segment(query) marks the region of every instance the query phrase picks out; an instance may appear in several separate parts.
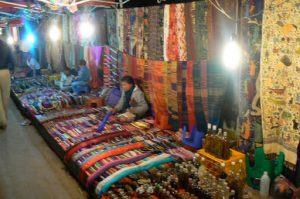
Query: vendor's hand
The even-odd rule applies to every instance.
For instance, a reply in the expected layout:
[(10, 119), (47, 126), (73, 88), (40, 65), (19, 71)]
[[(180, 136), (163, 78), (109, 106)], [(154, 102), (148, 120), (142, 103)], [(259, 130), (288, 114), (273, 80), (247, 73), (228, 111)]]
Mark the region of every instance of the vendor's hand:
[(115, 113), (116, 111), (116, 109), (114, 108), (112, 108), (110, 109), (109, 110), (110, 113)]
[(129, 108), (128, 111), (128, 112), (133, 113), (134, 113), (134, 109), (133, 108)]

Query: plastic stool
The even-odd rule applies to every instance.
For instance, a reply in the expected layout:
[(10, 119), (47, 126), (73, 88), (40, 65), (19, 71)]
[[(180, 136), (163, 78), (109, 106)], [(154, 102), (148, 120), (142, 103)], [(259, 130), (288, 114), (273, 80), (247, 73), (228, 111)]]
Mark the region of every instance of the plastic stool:
[(92, 97), (87, 100), (87, 104), (85, 104), (89, 107), (97, 108), (98, 107), (103, 107), (104, 105), (104, 99), (100, 97)]
[(284, 161), (284, 153), (282, 152), (279, 153), (279, 156), (277, 160), (269, 160), (267, 159), (265, 154), (263, 148), (260, 147), (255, 150), (255, 163), (253, 167), (250, 166), (250, 158), (248, 154), (246, 157), (246, 166), (247, 178), (246, 180), (248, 185), (255, 189), (259, 189), (259, 183), (253, 183), (257, 180), (260, 179), (263, 174), (264, 171), (267, 171), (269, 176), (272, 182), (278, 175), (282, 173)]
[(72, 87), (73, 91), (74, 92), (78, 95), (86, 93), (89, 93), (90, 91), (90, 86), (88, 85), (77, 85)]
[(186, 138), (186, 131), (187, 133), (186, 125), (183, 129), (182, 140), (183, 143), (196, 149), (198, 149), (202, 148), (202, 141), (204, 137), (204, 133), (197, 130), (198, 129), (194, 126), (192, 130), (191, 135), (189, 138)]

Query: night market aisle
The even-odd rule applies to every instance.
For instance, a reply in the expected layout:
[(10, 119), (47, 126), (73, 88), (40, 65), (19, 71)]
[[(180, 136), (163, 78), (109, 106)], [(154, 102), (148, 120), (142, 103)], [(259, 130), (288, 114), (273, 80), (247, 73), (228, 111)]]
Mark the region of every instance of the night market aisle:
[(75, 180), (65, 169), (65, 167), (62, 162), (54, 152), (49, 147), (33, 126), (22, 126), (20, 125), (24, 119), (12, 100), (9, 105), (9, 122), (7, 130), (0, 130), (0, 199), (54, 199), (76, 199), (87, 198), (87, 194), (83, 191)]

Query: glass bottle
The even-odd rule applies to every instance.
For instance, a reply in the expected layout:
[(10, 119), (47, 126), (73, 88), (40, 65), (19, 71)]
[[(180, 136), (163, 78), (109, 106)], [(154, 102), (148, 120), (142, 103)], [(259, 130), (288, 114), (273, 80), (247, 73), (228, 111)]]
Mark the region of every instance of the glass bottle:
[(229, 143), (227, 137), (227, 132), (224, 132), (222, 140), (222, 159), (228, 160), (230, 157), (230, 150)]
[(212, 130), (212, 128), (211, 123), (208, 123), (208, 130), (205, 136), (204, 141), (204, 148), (205, 152), (210, 153), (211, 151), (210, 152), (211, 146)]
[(215, 125), (213, 125), (212, 130), (212, 135), (210, 141), (211, 139), (210, 143), (211, 147), (210, 148), (210, 153), (215, 156), (216, 156), (217, 150), (215, 146), (216, 146), (217, 136), (217, 126)]

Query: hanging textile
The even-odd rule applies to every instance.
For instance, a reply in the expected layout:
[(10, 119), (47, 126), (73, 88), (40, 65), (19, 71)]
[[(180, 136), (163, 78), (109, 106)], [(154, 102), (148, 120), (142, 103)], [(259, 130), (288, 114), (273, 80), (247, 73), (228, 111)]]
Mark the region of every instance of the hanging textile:
[(207, 1), (198, 1), (200, 2), (196, 2), (195, 12), (196, 10), (195, 19), (195, 24), (196, 28), (195, 29), (195, 33), (194, 37), (196, 42), (195, 41), (196, 59), (198, 61), (205, 59), (207, 59), (208, 55), (207, 56), (208, 46), (208, 39), (207, 20)]
[(208, 100), (207, 83), (207, 61), (205, 60), (201, 60), (200, 63), (200, 73), (201, 95), (202, 100), (203, 110), (205, 116), (206, 122), (207, 124), (208, 116)]
[[(205, 91), (206, 89), (207, 88), (202, 86), (202, 83), (206, 84), (205, 79), (201, 79), (200, 77), (202, 77), (206, 78), (206, 67), (201, 67), (201, 64), (197, 63), (194, 63), (193, 68), (193, 78), (194, 90), (194, 94), (195, 112), (197, 129), (203, 132), (205, 132), (207, 131), (206, 120), (205, 115), (203, 102), (202, 95)], [(205, 89), (203, 93), (202, 91), (203, 87)], [(200, 69), (204, 69), (203, 71)], [(205, 74), (201, 74), (204, 73), (205, 73)]]
[(300, 48), (299, 44), (300, 38), (300, 20), (299, 22), (300, 15), (299, 0), (291, 0), (283, 3), (276, 1), (266, 0), (263, 19), (261, 61), (261, 98), (263, 134), (263, 138), (264, 148), (266, 153), (277, 153), (280, 151), (284, 151), (286, 161), (295, 165), (297, 158), (296, 151), (299, 140), (300, 128), (300, 55)]
[(188, 63), (187, 61), (186, 82), (186, 96), (188, 116), (188, 119), (189, 125), (188, 125), (190, 132), (196, 123), (195, 112), (194, 90), (193, 73), (193, 64), (195, 64), (191, 61), (189, 61)]
[(168, 111), (170, 115), (169, 120), (169, 124), (171, 125), (172, 129), (177, 130), (180, 128), (179, 117), (179, 104), (178, 89), (177, 70), (178, 72), (177, 66), (177, 62), (174, 61), (172, 62), (167, 63), (167, 71), (166, 69), (167, 78), (166, 76), (167, 82), (167, 98), (168, 104), (167, 102), (168, 107)]
[(90, 47), (88, 53), (89, 60), (88, 58), (89, 64), (89, 68), (91, 72), (92, 79), (90, 84), (92, 88), (94, 88), (95, 89), (100, 87), (100, 79), (98, 75), (98, 72), (100, 61), (102, 54), (102, 47), (98, 46), (99, 47)]
[(107, 46), (103, 48), (103, 66), (104, 84), (105, 86), (114, 88), (119, 86), (120, 75), (118, 65), (118, 51), (114, 49)]
[(135, 64), (136, 62), (134, 57), (124, 53), (123, 56), (123, 75), (130, 75), (132, 76), (134, 72), (133, 69), (135, 66)]
[(163, 25), (164, 19), (164, 7), (162, 6), (153, 6), (155, 7), (150, 7), (148, 16), (149, 28), (144, 31), (148, 31), (148, 35), (149, 39), (147, 40), (148, 50), (148, 59), (155, 60), (163, 60), (163, 36), (164, 29)]
[[(174, 61), (179, 60), (179, 46), (178, 48), (179, 43), (178, 39), (177, 19), (176, 20), (177, 15), (176, 8), (176, 4), (171, 4), (169, 7), (169, 22), (167, 42), (167, 47), (166, 51), (167, 60), (171, 60)], [(164, 8), (167, 9), (167, 7)], [(165, 28), (167, 28), (166, 26)], [(184, 61), (183, 59), (182, 61)]]
[(121, 78), (122, 77), (124, 76), (124, 72), (123, 59), (123, 54), (120, 50), (119, 52), (118, 50), (117, 55), (118, 53), (117, 58), (117, 62), (118, 72)]
[(137, 8), (131, 8), (133, 9), (129, 9), (129, 21), (130, 19), (129, 26), (129, 54), (134, 56), (135, 54), (136, 56), (137, 39), (137, 34), (138, 30), (137, 23)]
[(197, 54), (195, 47), (195, 35), (196, 29), (195, 31), (196, 25), (195, 23), (196, 19), (196, 3), (200, 3), (198, 2), (193, 2), (189, 3), (186, 3), (185, 6), (184, 15), (185, 13), (186, 26), (185, 24), (186, 32), (186, 36), (187, 54), (187, 60), (196, 60), (196, 52)]
[(220, 124), (221, 112), (224, 102), (224, 97), (226, 92), (227, 84), (227, 75), (223, 65), (222, 65), (216, 61), (208, 61), (207, 66), (207, 82), (208, 104), (208, 122), (214, 125), (218, 126), (222, 124)]
[(124, 49), (124, 53), (129, 53), (130, 51), (130, 40), (131, 36), (130, 21), (130, 9), (124, 9), (123, 17), (124, 27), (124, 40), (123, 38), (124, 45), (123, 43)]
[[(112, 14), (110, 20), (107, 19), (107, 13), (100, 9), (93, 12), (93, 19), (95, 26), (94, 37), (94, 45), (99, 46), (107, 45), (111, 45), (116, 48), (118, 47), (117, 30), (116, 14), (116, 10), (114, 9)], [(108, 40), (111, 39), (111, 41)], [(111, 42), (111, 44), (108, 43)], [(108, 24), (106, 23), (109, 22)]]
[(178, 62), (177, 71), (177, 83), (178, 101), (179, 106), (178, 108), (179, 116), (179, 120), (180, 124), (179, 125), (181, 128), (185, 126), (187, 127), (188, 125), (188, 121), (187, 102), (186, 90), (187, 72), (187, 62), (183, 61), (185, 62)]
[(136, 49), (135, 56), (138, 58), (144, 58), (143, 47), (144, 43), (143, 39), (144, 33), (144, 8), (135, 8), (136, 13), (137, 17), (136, 22)]
[(252, 18), (252, 20), (256, 20), (259, 23), (257, 24), (241, 23), (242, 31), (241, 35), (243, 39), (244, 45), (244, 51), (248, 53), (246, 57), (250, 59), (244, 59), (243, 67), (241, 67), (240, 76), (239, 103), (238, 134), (240, 134), (240, 143), (239, 150), (247, 152), (255, 147), (255, 143), (261, 145), (263, 140), (262, 139), (261, 111), (260, 104), (260, 80), (259, 76), (260, 70), (261, 37), (262, 33), (261, 32), (262, 26), (259, 24), (262, 23), (263, 8), (263, 2), (255, 1), (250, 1), (242, 4), (243, 12), (242, 16), (249, 16), (253, 15), (257, 13), (262, 13)]
[(57, 72), (61, 70), (62, 64), (61, 66), (62, 62), (62, 43), (59, 42), (55, 43), (52, 42), (50, 45), (51, 45), (51, 65), (53, 69), (57, 71)]
[(148, 43), (149, 39), (149, 32), (150, 34), (149, 29), (150, 31), (149, 26), (150, 20), (148, 18), (150, 9), (148, 8), (150, 7), (145, 7), (144, 10), (143, 26), (144, 31), (143, 38), (143, 47), (142, 52), (144, 60), (145, 59), (149, 59), (148, 53), (149, 49)]
[(185, 26), (186, 23), (184, 10), (185, 4), (176, 4), (176, 9), (175, 7), (176, 14), (176, 18), (177, 34), (178, 50), (179, 60), (183, 61), (187, 60), (187, 50)]
[(70, 68), (71, 68), (71, 44), (69, 43), (63, 43), (64, 59), (65, 62), (67, 67)]
[(167, 61), (168, 61), (168, 44), (169, 40), (168, 42), (169, 35), (170, 19), (170, 5), (165, 5), (164, 8), (164, 29), (163, 34), (164, 32), (163, 43), (164, 41), (163, 46), (163, 50), (164, 60)]
[(62, 41), (63, 43), (68, 42), (69, 42), (69, 16), (67, 15), (63, 15), (62, 18), (62, 29), (61, 27), (62, 33)]
[(150, 78), (151, 86), (150, 92), (151, 99), (153, 106), (154, 113), (156, 117), (163, 116), (167, 117), (169, 116), (167, 106), (166, 99), (167, 99), (165, 86), (167, 82), (166, 75), (167, 77), (166, 70), (166, 63), (162, 61), (152, 61), (148, 60), (149, 73), (151, 73), (152, 74)]
[(117, 28), (116, 32), (117, 30), (118, 45), (119, 45), (118, 49), (121, 51), (125, 50), (124, 49), (124, 20), (123, 22), (124, 16), (124, 9), (117, 9)]
[(118, 46), (117, 30), (116, 17), (116, 13), (115, 9), (107, 9), (106, 12), (106, 25), (107, 29), (108, 45), (114, 48), (117, 48)]

